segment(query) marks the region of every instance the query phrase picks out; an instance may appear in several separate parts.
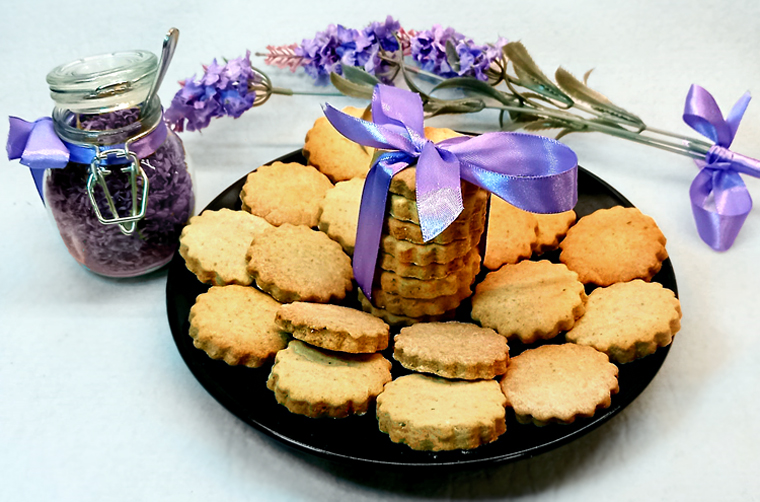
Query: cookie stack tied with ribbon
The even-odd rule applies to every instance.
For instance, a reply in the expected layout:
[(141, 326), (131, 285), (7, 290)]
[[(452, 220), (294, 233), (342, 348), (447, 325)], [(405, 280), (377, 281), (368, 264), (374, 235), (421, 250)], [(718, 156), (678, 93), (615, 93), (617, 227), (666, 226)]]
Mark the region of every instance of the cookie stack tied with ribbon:
[(478, 248), (485, 226), (489, 191), (523, 210), (540, 213), (558, 213), (572, 209), (577, 201), (577, 158), (569, 148), (549, 138), (517, 133), (489, 133), (474, 137), (460, 135), (450, 130), (423, 127), (423, 104), (418, 94), (388, 86), (376, 85), (372, 102), (372, 122), (353, 117), (326, 104), (324, 113), (335, 129), (352, 141), (378, 150), (364, 184), (353, 261), (354, 275), (361, 290), (359, 297), (365, 310), (383, 318), (390, 324), (401, 325), (452, 318), (456, 307), (472, 294), (471, 287), (480, 268), (481, 256)]

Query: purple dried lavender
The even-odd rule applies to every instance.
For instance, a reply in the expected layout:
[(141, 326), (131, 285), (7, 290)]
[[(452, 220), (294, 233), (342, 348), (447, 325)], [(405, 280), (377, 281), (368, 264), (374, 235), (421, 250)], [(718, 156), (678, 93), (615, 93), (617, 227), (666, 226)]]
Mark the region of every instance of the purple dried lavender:
[[(419, 64), (422, 69), (436, 74), (446, 78), (461, 76), (471, 76), (481, 80), (487, 80), (486, 71), (494, 60), (501, 56), (501, 48), (508, 42), (500, 37), (495, 45), (488, 45), (480, 46), (456, 31), (450, 27), (445, 29), (439, 25), (434, 25), (432, 29), (416, 33), (411, 40), (411, 56)], [(459, 69), (455, 70), (450, 64), (446, 52), (446, 45), (450, 42), (455, 46), (459, 62)]]
[[(45, 198), (67, 248), (77, 261), (94, 272), (111, 277), (129, 277), (143, 274), (160, 267), (171, 259), (178, 246), (179, 234), (193, 211), (194, 201), (191, 179), (185, 163), (182, 142), (170, 131), (166, 141), (151, 155), (140, 163), (150, 183), (146, 216), (137, 223), (137, 230), (132, 235), (123, 235), (116, 225), (105, 225), (99, 222), (86, 192), (86, 184), (89, 166), (70, 162), (65, 168), (49, 170), (45, 188)], [(119, 215), (129, 214), (132, 204), (129, 177), (114, 166), (105, 178)], [(91, 130), (114, 129), (116, 124), (123, 124), (124, 113), (116, 113), (85, 117), (80, 126)], [(112, 217), (102, 190), (96, 189), (95, 196), (102, 215)]]
[(169, 108), (165, 112), (165, 118), (174, 130), (180, 132), (186, 127), (190, 131), (199, 130), (208, 126), (212, 118), (228, 115), (237, 118), (254, 105), (256, 94), (251, 88), (249, 84), (261, 82), (260, 76), (252, 69), (249, 50), (245, 56), (227, 61), (225, 65), (219, 65), (215, 58), (212, 64), (204, 68), (204, 74), (197, 82), (194, 76), (180, 83), (182, 87), (175, 95)]

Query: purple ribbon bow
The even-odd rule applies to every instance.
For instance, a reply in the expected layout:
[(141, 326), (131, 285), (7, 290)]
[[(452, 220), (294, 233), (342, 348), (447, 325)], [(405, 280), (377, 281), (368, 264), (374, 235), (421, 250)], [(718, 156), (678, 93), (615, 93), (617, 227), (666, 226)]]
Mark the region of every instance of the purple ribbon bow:
[(716, 251), (725, 251), (731, 247), (752, 207), (752, 201), (748, 190), (739, 173), (743, 173), (760, 178), (760, 161), (734, 152), (728, 149), (734, 139), (737, 129), (751, 98), (748, 92), (739, 99), (725, 119), (713, 97), (708, 91), (697, 85), (692, 85), (687, 96), (683, 117), (684, 121), (695, 130), (715, 143), (707, 153), (704, 161), (695, 160), (700, 170), (690, 186), (690, 195), (694, 217), (700, 237)]
[[(31, 123), (12, 115), (9, 119), (10, 125), (6, 149), (9, 160), (20, 159), (20, 163), (29, 168), (40, 196), (44, 202), (42, 181), (46, 169), (57, 169), (65, 167), (69, 161), (89, 165), (95, 156), (95, 151), (93, 147), (66, 142), (60, 139), (55, 131), (52, 117), (43, 117)], [(166, 140), (167, 128), (162, 118), (155, 129), (145, 136), (131, 144), (129, 148), (139, 158), (148, 157)], [(105, 165), (122, 164), (128, 161), (111, 156), (104, 160)], [(102, 151), (123, 149), (125, 144), (102, 146)]]
[(570, 148), (552, 139), (521, 133), (489, 133), (474, 137), (457, 137), (435, 144), (424, 137), (422, 102), (418, 94), (378, 83), (373, 93), (372, 106), (373, 123), (343, 113), (328, 104), (324, 109), (325, 116), (342, 135), (359, 144), (388, 151), (381, 153), (368, 172), (361, 202), (353, 264), (355, 278), (366, 296), (371, 299), (371, 290), (381, 237), (387, 194), (393, 176), (416, 161), (416, 199), (422, 233), (426, 242), (434, 238), (449, 226), (463, 210), (460, 178), (486, 189), (512, 204), (527, 211), (542, 213), (556, 213), (572, 209), (577, 201), (577, 157)]

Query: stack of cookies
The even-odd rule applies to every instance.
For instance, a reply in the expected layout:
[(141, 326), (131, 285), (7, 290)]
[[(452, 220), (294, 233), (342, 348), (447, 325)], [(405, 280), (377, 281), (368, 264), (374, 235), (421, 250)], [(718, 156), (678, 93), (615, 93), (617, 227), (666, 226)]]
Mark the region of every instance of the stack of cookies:
[[(464, 210), (454, 222), (433, 240), (427, 242), (423, 241), (415, 195), (415, 167), (410, 167), (397, 174), (391, 181), (371, 301), (360, 293), (360, 300), (364, 310), (380, 317), (395, 326), (453, 318), (455, 310), (463, 300), (471, 295), (471, 287), (480, 269), (481, 256), (478, 245), (485, 228), (488, 192), (463, 180), (461, 186)], [(424, 129), (427, 138), (436, 142), (458, 136), (453, 130), (428, 128)]]

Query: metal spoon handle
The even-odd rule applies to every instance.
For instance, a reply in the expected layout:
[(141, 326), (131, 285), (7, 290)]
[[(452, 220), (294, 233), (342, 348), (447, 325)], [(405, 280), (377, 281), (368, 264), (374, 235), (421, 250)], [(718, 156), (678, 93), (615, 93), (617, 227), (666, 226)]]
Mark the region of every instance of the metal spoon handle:
[(179, 30), (175, 28), (170, 28), (164, 39), (161, 53), (154, 81), (146, 99), (146, 103), (150, 102), (158, 91), (172, 59), (178, 40), (179, 34)]

